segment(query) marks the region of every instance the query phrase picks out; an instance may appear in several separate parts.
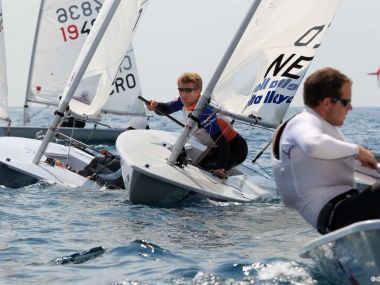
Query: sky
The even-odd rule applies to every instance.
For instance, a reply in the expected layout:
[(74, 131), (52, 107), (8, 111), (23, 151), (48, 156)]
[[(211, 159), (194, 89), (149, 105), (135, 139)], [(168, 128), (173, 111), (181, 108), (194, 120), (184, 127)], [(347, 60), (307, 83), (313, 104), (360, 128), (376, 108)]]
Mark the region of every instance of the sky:
[[(134, 46), (142, 91), (145, 98), (161, 101), (167, 101), (177, 97), (176, 80), (182, 72), (193, 71), (201, 74), (206, 85), (223, 55), (236, 30), (253, 0), (150, 0), (149, 6), (142, 19), (134, 38)], [(377, 70), (380, 66), (380, 25), (378, 21), (380, 14), (380, 0), (342, 0), (335, 17), (306, 75), (322, 67), (330, 66), (339, 69), (353, 80), (353, 106), (380, 106), (380, 88), (374, 76), (368, 76), (367, 73)], [(13, 106), (22, 106), (23, 104), (35, 22), (38, 9), (39, 0), (3, 0), (3, 7), (7, 57), (9, 104)], [(302, 106), (302, 97), (300, 89), (291, 106)]]

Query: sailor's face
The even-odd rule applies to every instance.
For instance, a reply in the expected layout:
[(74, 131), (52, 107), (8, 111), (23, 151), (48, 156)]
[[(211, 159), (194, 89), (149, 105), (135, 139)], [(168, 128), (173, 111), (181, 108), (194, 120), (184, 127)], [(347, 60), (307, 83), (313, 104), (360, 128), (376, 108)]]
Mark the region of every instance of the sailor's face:
[(200, 90), (195, 89), (193, 83), (187, 83), (183, 84), (180, 84), (178, 87), (180, 98), (181, 102), (185, 105), (183, 106), (190, 106), (194, 104), (198, 99), (200, 95)]
[(345, 119), (348, 112), (352, 110), (351, 102), (352, 92), (352, 84), (349, 82), (345, 82), (341, 88), (341, 98), (338, 100), (331, 100), (331, 105), (328, 111), (327, 116), (327, 121), (331, 124), (335, 126), (339, 126), (343, 125)]

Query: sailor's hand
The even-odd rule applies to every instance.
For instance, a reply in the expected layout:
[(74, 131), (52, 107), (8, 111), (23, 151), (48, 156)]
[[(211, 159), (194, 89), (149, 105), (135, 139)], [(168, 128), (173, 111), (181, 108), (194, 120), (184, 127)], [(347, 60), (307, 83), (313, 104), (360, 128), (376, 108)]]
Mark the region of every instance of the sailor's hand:
[(226, 171), (222, 168), (219, 169), (211, 170), (210, 171), (213, 175), (218, 177), (219, 178), (223, 178), (221, 179), (227, 178), (227, 176)]
[(158, 102), (157, 102), (153, 100), (149, 100), (146, 104), (145, 102), (147, 108), (149, 111), (153, 111), (157, 108)]
[(378, 163), (373, 153), (369, 150), (361, 146), (359, 146), (359, 153), (357, 158), (361, 163), (364, 167), (373, 168), (371, 169), (376, 169)]

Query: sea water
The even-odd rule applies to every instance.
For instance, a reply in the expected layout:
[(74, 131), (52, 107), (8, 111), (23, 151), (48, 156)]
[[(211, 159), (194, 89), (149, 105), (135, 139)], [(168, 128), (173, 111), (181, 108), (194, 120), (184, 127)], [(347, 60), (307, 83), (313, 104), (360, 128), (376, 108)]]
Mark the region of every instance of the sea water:
[[(54, 185), (43, 182), (23, 188), (13, 189), (0, 186), (0, 284), (187, 284), (330, 284), (311, 260), (299, 258), (299, 251), (304, 244), (319, 236), (297, 213), (285, 207), (277, 193), (271, 175), (269, 150), (252, 166), (250, 162), (273, 136), (271, 131), (235, 124), (249, 142), (249, 158), (246, 163), (257, 170), (258, 175), (264, 177), (259, 181), (268, 187), (268, 194), (246, 204), (205, 201), (181, 205), (172, 209), (129, 204), (124, 190), (93, 190)], [(380, 123), (378, 119), (379, 108), (355, 108), (348, 116), (343, 131), (349, 140), (379, 150), (380, 144), (378, 138)], [(163, 117), (152, 117), (151, 128), (179, 131), (178, 126)], [(128, 117), (110, 118), (105, 122), (120, 126), (126, 123)], [(37, 119), (39, 125), (49, 122), (51, 111)], [(20, 113), (21, 109), (11, 109), (13, 117)], [(289, 114), (299, 112), (300, 108), (292, 108)], [(101, 146), (115, 151), (115, 146)]]

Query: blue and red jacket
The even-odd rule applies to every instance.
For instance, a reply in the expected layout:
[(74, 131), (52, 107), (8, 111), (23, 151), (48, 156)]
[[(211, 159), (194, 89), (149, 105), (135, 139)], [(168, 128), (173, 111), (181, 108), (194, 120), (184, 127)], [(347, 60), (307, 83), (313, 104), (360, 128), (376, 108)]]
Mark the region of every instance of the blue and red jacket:
[[(222, 117), (217, 116), (212, 110), (211, 108), (206, 106), (203, 110), (199, 117), (199, 121), (201, 128), (197, 128), (192, 135), (201, 143), (205, 145), (219, 148), (219, 153), (216, 167), (219, 168), (229, 169), (230, 168), (228, 164), (230, 153), (231, 153), (229, 144), (238, 134), (237, 132), (227, 120)], [(196, 103), (191, 106), (184, 106), (179, 97), (177, 99), (166, 103), (158, 103), (156, 114), (161, 115), (163, 113), (170, 114), (182, 110), (185, 120), (187, 120), (189, 114), (194, 110)]]

